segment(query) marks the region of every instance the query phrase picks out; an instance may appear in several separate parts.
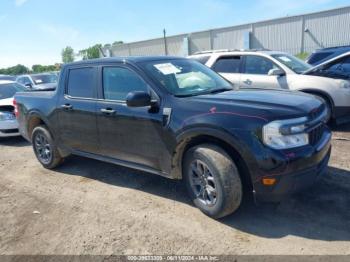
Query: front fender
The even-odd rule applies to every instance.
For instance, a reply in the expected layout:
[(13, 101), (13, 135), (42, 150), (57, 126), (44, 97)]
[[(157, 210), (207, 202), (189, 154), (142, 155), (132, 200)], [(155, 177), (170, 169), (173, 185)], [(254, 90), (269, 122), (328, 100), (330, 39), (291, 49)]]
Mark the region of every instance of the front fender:
[(247, 133), (251, 132), (239, 129), (231, 129), (230, 131), (222, 129), (211, 127), (201, 127), (197, 126), (195, 127), (189, 127), (176, 135), (177, 146), (173, 155), (172, 164), (173, 167), (171, 176), (177, 179), (182, 179), (181, 171), (182, 167), (182, 158), (186, 148), (191, 141), (197, 137), (205, 137), (212, 138), (224, 143), (236, 152), (238, 153), (240, 158), (244, 161), (247, 166), (254, 164), (254, 157), (249, 148), (245, 143), (241, 133)]

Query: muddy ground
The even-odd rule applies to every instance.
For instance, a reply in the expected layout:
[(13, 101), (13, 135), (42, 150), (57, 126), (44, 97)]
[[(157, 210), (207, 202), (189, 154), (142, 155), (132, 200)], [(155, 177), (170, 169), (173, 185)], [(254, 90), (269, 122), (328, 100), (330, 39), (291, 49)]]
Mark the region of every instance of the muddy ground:
[(0, 254), (185, 254), (350, 254), (350, 125), (337, 128), (334, 133), (332, 158), (326, 175), (310, 190), (293, 197), (279, 205), (264, 205), (256, 206), (252, 200), (246, 201), (237, 213), (226, 218), (216, 221), (204, 215), (189, 202), (183, 183), (97, 161), (78, 157), (70, 157), (63, 166), (54, 171), (44, 170), (35, 158), (30, 145), (23, 138), (0, 139)]

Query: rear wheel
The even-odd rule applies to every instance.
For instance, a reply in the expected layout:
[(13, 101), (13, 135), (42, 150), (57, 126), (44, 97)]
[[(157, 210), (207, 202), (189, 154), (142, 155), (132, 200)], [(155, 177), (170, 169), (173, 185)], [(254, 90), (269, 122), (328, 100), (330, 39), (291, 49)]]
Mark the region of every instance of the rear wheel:
[(63, 160), (51, 135), (47, 128), (44, 126), (39, 126), (34, 129), (32, 135), (32, 144), (34, 152), (38, 160), (45, 168), (52, 169), (56, 167), (61, 164)]
[(230, 157), (226, 153), (225, 151), (218, 147), (213, 145), (202, 145), (189, 149), (185, 154), (183, 166), (183, 174), (189, 194), (195, 205), (204, 213), (214, 218), (219, 218), (230, 214), (237, 210), (241, 203), (242, 199), (242, 183), (236, 166)]

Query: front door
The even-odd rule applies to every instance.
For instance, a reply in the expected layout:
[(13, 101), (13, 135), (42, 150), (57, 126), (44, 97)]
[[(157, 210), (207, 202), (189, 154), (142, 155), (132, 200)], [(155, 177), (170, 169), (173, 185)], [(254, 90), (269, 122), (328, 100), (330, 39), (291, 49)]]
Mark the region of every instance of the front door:
[(94, 67), (84, 67), (82, 68), (74, 68), (68, 69), (66, 83), (67, 83), (64, 89), (64, 94), (61, 94), (58, 103), (58, 115), (60, 131), (59, 134), (60, 142), (65, 146), (72, 150), (76, 150), (91, 153), (98, 153), (98, 141), (96, 119), (96, 87), (96, 77), (97, 69)]
[(97, 120), (101, 151), (102, 155), (125, 161), (139, 164), (159, 170), (162, 170), (164, 166), (169, 165), (169, 163), (164, 163), (163, 159), (171, 159), (166, 157), (166, 146), (164, 137), (163, 118), (161, 110), (153, 110), (149, 107), (128, 107), (126, 104), (126, 98), (129, 92), (138, 91), (144, 91), (153, 93), (150, 87), (136, 71), (124, 65), (118, 66), (106, 66), (101, 68), (100, 73), (102, 80), (102, 99), (97, 104)]
[(261, 56), (253, 55), (244, 55), (243, 67), (240, 84), (240, 88), (265, 88), (288, 89), (287, 78), (285, 75), (281, 76), (269, 75), (269, 71), (273, 69), (281, 69), (277, 65), (267, 58)]

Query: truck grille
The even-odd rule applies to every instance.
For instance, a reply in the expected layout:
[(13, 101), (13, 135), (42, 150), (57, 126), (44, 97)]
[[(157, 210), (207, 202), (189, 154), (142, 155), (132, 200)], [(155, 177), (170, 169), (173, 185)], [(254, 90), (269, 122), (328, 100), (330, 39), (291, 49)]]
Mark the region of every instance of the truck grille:
[(325, 127), (324, 124), (322, 124), (312, 129), (309, 133), (309, 141), (311, 145), (316, 145), (320, 140), (321, 139), (324, 132)]
[(323, 103), (321, 106), (314, 110), (309, 113), (309, 123), (311, 126), (308, 133), (309, 135), (309, 141), (311, 145), (315, 145), (319, 142), (322, 137), (325, 130), (325, 125), (324, 121), (326, 114), (327, 107), (326, 109), (326, 107)]

